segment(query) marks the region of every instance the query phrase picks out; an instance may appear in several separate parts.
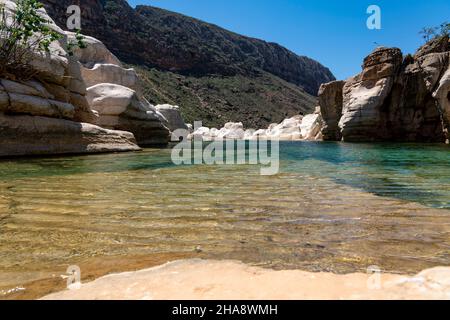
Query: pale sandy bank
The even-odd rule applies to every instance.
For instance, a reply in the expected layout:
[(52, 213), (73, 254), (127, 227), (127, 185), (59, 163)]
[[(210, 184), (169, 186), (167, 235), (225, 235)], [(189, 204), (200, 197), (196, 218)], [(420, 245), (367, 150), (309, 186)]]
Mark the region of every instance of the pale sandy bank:
[(243, 299), (247, 300), (260, 299), (264, 300), (269, 299), (450, 299), (450, 267), (443, 267), (426, 270), (413, 277), (388, 274), (381, 274), (379, 282), (377, 275), (359, 274), (338, 275), (329, 273), (313, 273), (296, 270), (288, 271), (276, 271), (248, 266), (242, 263), (233, 261), (215, 261), (194, 259), (173, 262), (157, 267), (139, 271), (109, 275), (82, 285), (80, 289), (67, 290), (46, 296), (42, 299), (115, 299), (159, 299), (163, 300), (172, 299), (225, 299)]

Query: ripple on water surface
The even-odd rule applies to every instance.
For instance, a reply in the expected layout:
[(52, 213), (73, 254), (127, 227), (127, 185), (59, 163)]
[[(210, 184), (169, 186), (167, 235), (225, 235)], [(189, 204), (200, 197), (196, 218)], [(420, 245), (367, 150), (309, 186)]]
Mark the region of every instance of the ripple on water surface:
[(450, 264), (450, 178), (448, 146), (289, 143), (281, 145), (281, 173), (276, 176), (259, 176), (259, 168), (252, 166), (172, 166), (170, 159), (170, 150), (149, 150), (140, 153), (35, 159), (5, 160), (0, 163), (0, 272), (0, 284), (15, 284), (42, 276), (41, 271), (71, 264), (79, 259), (102, 256), (201, 251), (207, 257), (222, 259), (236, 259), (266, 267), (345, 272), (364, 271), (369, 265), (377, 265), (388, 271), (412, 273), (433, 266)]

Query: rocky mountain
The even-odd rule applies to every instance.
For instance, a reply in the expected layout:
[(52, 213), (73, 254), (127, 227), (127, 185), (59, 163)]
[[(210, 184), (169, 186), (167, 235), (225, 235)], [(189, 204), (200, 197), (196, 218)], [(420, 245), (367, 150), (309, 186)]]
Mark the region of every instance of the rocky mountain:
[[(144, 86), (155, 95), (147, 97), (151, 100), (155, 97), (160, 100), (149, 102), (179, 104), (182, 112), (187, 121), (204, 119), (207, 125), (222, 125), (228, 121), (239, 121), (243, 115), (253, 115), (246, 120), (246, 125), (261, 127), (299, 113), (311, 113), (314, 109), (315, 97), (321, 83), (334, 80), (332, 73), (318, 62), (306, 57), (296, 55), (280, 45), (239, 35), (210, 24), (176, 13), (148, 6), (139, 6), (135, 9), (131, 8), (125, 0), (42, 0), (47, 10), (59, 26), (65, 28), (67, 17), (66, 9), (69, 5), (78, 4), (82, 11), (82, 32), (101, 40), (124, 63), (140, 67), (141, 76), (149, 80)], [(177, 98), (177, 92), (173, 87), (181, 82), (180, 91), (185, 93), (183, 101), (173, 101)]]
[(403, 55), (400, 49), (379, 47), (364, 60), (363, 71), (359, 74), (345, 81), (337, 81), (322, 85), (319, 94), (319, 102), (325, 125), (322, 132), (325, 140), (366, 141), (436, 142), (444, 142), (448, 137), (448, 130), (450, 123), (450, 41), (448, 36), (442, 36), (434, 39), (422, 47), (413, 55)]

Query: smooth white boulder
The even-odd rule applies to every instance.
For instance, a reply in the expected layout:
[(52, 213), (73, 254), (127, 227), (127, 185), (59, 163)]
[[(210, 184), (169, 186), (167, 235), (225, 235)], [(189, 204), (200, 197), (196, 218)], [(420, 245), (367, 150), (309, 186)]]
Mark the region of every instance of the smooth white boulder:
[(271, 124), (268, 129), (258, 129), (260, 130), (250, 129), (246, 130), (241, 122), (236, 123), (230, 122), (226, 123), (223, 128), (220, 129), (203, 127), (196, 129), (188, 138), (197, 138), (205, 140), (203, 141), (224, 140), (265, 140), (274, 139), (284, 141), (313, 140), (321, 140), (323, 136), (319, 133), (322, 127), (322, 119), (320, 113), (304, 116), (299, 115), (286, 119), (279, 124)]
[(270, 125), (265, 135), (270, 138), (289, 141), (292, 140), (301, 140), (301, 132), (300, 127), (302, 120), (302, 116), (296, 116), (291, 118), (286, 119), (279, 124), (274, 124)]
[[(83, 41), (86, 43), (87, 47), (83, 49), (77, 48), (74, 49), (74, 55), (85, 67), (89, 68), (93, 68), (97, 64), (112, 64), (121, 67), (122, 65), (118, 58), (108, 50), (108, 49), (101, 41), (89, 36), (83, 35)], [(69, 41), (75, 41), (75, 33), (71, 32), (65, 32)]]
[(83, 78), (88, 88), (89, 87), (101, 83), (107, 83), (118, 84), (132, 89), (136, 91), (138, 90), (138, 77), (134, 69), (126, 69), (114, 64), (101, 64), (97, 63), (91, 68), (81, 67), (81, 73)]
[(161, 122), (160, 117), (154, 108), (140, 99), (135, 91), (129, 88), (115, 84), (103, 83), (87, 88), (88, 93), (87, 96), (91, 108), (97, 112), (98, 116), (96, 124), (109, 129), (128, 131), (133, 133), (139, 145), (143, 146), (160, 145), (165, 145), (169, 140), (170, 135), (167, 127)]
[(196, 140), (199, 139), (205, 141), (211, 141), (210, 130), (210, 128), (204, 127), (199, 127), (201, 128), (197, 128), (193, 133), (188, 136), (188, 139)]
[(300, 126), (302, 139), (305, 140), (316, 140), (316, 137), (320, 134), (322, 126), (322, 122), (321, 115), (319, 114), (309, 114), (311, 115), (306, 115), (303, 119)]
[(87, 88), (87, 98), (89, 103), (93, 110), (97, 111), (100, 116), (118, 116), (122, 115), (133, 119), (160, 121), (157, 115), (155, 109), (151, 109), (150, 106), (143, 104), (134, 90), (120, 85), (107, 83), (103, 83)]
[(173, 132), (178, 129), (188, 129), (187, 125), (185, 123), (179, 110), (179, 106), (175, 106), (167, 104), (163, 104), (159, 105), (155, 106), (156, 111), (157, 111), (164, 116), (168, 123), (168, 127), (171, 132)]
[(219, 139), (240, 140), (244, 139), (245, 133), (243, 125), (240, 121), (239, 123), (227, 122), (224, 127), (218, 131), (216, 137)]

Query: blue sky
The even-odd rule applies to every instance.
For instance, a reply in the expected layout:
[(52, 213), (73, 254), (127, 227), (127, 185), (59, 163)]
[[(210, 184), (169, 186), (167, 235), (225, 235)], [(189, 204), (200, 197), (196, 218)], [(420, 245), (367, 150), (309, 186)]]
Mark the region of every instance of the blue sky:
[[(300, 55), (305, 55), (315, 59), (329, 67), (338, 79), (344, 79), (359, 72), (361, 68), (362, 59), (376, 47), (376, 43), (386, 46), (395, 46), (401, 48), (404, 53), (412, 53), (424, 42), (418, 33), (422, 27), (439, 25), (442, 21), (450, 21), (450, 0), (296, 0), (129, 0), (130, 5), (147, 4), (185, 14), (220, 26), (226, 29), (245, 35), (281, 44)], [(366, 26), (366, 21), (369, 16), (366, 12), (368, 5), (376, 4), (382, 9), (382, 30), (369, 30)]]

